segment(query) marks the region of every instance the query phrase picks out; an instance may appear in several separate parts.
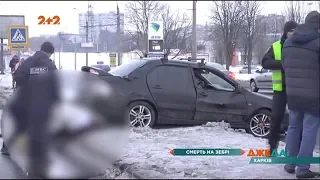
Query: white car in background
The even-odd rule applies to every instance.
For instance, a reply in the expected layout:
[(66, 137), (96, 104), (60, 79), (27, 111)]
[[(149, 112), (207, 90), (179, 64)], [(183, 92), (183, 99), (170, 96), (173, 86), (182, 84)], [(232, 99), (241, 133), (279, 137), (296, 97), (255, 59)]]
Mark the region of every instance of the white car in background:
[[(248, 74), (248, 66), (246, 65), (242, 67), (239, 71), (240, 74)], [(253, 73), (262, 68), (263, 67), (259, 66), (252, 65), (251, 68), (251, 73)]]
[(255, 72), (251, 75), (250, 82), (250, 90), (253, 92), (258, 92), (260, 88), (261, 89), (265, 89), (270, 90), (272, 89), (272, 72), (273, 71), (269, 70), (263, 68), (262, 68), (255, 70)]

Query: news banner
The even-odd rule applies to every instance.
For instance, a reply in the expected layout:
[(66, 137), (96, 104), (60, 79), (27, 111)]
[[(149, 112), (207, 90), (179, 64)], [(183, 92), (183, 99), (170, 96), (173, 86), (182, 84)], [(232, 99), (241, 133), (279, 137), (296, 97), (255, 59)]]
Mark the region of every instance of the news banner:
[(171, 155), (176, 156), (246, 156), (250, 158), (249, 164), (254, 164), (320, 164), (320, 157), (313, 157), (309, 158), (299, 157), (293, 158), (295, 157), (289, 157), (289, 153), (284, 150), (275, 150), (271, 152), (267, 149), (251, 149), (246, 151), (242, 149), (225, 149), (219, 148), (209, 149), (205, 148), (201, 149), (182, 149), (178, 148), (180, 149), (174, 149), (169, 152)]

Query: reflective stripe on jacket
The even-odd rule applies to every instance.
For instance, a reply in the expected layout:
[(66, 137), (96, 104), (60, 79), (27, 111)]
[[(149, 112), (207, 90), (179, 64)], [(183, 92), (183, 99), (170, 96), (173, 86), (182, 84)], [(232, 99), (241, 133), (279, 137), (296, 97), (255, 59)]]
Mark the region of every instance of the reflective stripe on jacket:
[[(276, 91), (283, 91), (283, 89), (282, 74), (281, 70), (273, 70), (272, 74), (273, 90)], [(282, 47), (280, 41), (281, 43), (280, 39), (279, 41), (275, 42), (272, 44), (274, 55), (275, 60), (281, 61), (281, 51)]]

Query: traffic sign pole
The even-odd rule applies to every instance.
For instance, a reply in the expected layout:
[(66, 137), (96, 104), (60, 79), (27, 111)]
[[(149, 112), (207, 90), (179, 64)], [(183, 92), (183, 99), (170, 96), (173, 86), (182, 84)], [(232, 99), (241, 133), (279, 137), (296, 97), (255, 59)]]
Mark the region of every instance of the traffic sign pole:
[(21, 59), (20, 56), (20, 45), (18, 48), (18, 51), (19, 63)]

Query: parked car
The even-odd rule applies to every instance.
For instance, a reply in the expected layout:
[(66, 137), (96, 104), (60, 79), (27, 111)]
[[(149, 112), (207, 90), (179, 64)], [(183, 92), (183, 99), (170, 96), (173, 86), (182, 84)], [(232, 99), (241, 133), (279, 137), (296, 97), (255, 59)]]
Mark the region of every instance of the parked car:
[[(243, 66), (239, 71), (240, 74), (247, 74), (248, 72), (248, 66)], [(261, 69), (260, 68), (259, 66), (251, 66), (251, 73), (256, 71), (257, 70)]]
[(227, 70), (224, 66), (218, 63), (209, 62), (205, 64), (207, 65), (217, 69), (221, 71), (230, 77), (234, 79), (235, 79), (235, 73), (232, 72)]
[(256, 92), (258, 92), (260, 88), (261, 89), (272, 89), (272, 72), (273, 71), (262, 68), (257, 70), (256, 70), (254, 74), (252, 74), (250, 81), (250, 87), (251, 91)]
[[(148, 126), (152, 127), (158, 124), (173, 124), (177, 125), (198, 124), (202, 124), (211, 121), (224, 121), (230, 123), (232, 128), (241, 128), (254, 135), (260, 137), (266, 137), (270, 131), (272, 100), (270, 97), (249, 91), (244, 88), (235, 80), (217, 69), (203, 63), (175, 60), (145, 58), (137, 60), (133, 60), (126, 64), (121, 65), (111, 70), (105, 74), (98, 74), (100, 78), (121, 91), (127, 96), (127, 113), (132, 126), (137, 126), (144, 127)], [(284, 133), (288, 123), (288, 117), (286, 114), (282, 128)]]

